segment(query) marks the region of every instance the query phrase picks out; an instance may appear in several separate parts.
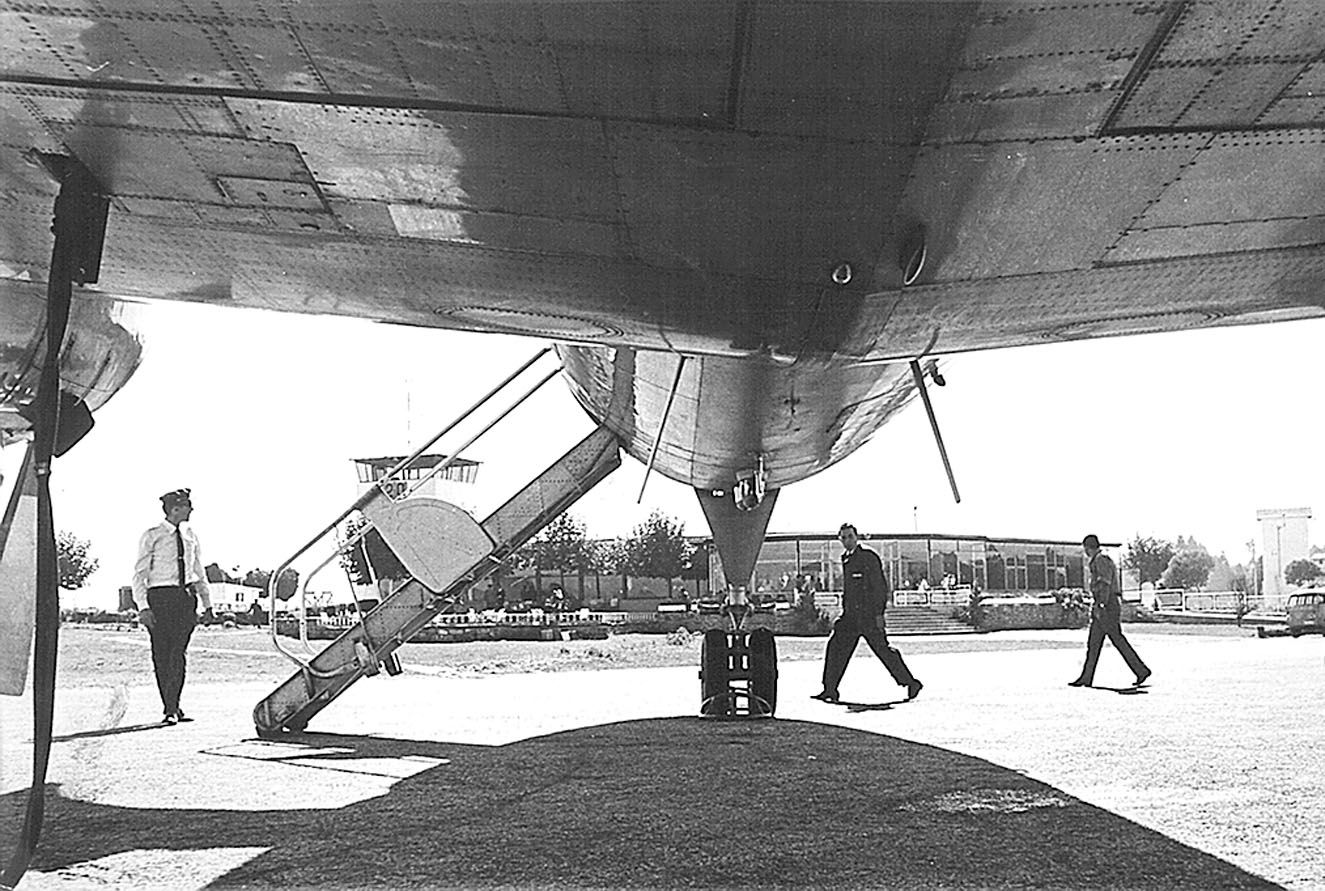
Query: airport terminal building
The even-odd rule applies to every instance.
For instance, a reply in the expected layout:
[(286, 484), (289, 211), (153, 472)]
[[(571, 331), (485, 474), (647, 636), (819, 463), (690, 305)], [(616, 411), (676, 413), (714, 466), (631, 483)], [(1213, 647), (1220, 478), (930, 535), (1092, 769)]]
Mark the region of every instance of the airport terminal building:
[[(932, 588), (970, 588), (989, 593), (1032, 593), (1084, 586), (1084, 558), (1079, 542), (970, 535), (959, 536), (925, 533), (881, 534), (861, 530), (861, 542), (880, 555), (886, 577), (896, 592)], [(840, 547), (835, 532), (817, 533), (776, 533), (767, 535), (756, 565), (753, 586), (756, 592), (774, 593), (802, 591), (832, 592), (842, 590)], [(716, 549), (709, 548), (709, 581), (713, 590), (724, 590), (726, 583)]]

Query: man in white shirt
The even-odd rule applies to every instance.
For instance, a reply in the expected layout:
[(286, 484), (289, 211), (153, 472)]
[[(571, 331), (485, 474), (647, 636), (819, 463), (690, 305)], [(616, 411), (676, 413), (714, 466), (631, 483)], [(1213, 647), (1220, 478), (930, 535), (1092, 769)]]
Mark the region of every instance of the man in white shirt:
[(197, 620), (198, 603), (201, 598), (206, 620), (212, 617), (210, 595), (197, 539), (192, 530), (181, 525), (189, 519), (192, 509), (189, 489), (179, 489), (160, 496), (165, 517), (162, 523), (147, 530), (141, 538), (133, 578), (133, 595), (141, 624), (149, 630), (154, 669), (164, 711), (164, 724), (173, 725), (186, 719), (179, 703), (185, 677), (187, 647)]

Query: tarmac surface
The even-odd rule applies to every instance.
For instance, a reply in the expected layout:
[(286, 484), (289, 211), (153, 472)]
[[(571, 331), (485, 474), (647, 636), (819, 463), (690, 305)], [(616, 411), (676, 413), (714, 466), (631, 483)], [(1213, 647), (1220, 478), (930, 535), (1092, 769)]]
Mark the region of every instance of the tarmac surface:
[[(816, 702), (824, 640), (780, 638), (779, 704), (775, 720), (725, 721), (698, 718), (698, 640), (670, 646), (659, 638), (570, 644), (408, 645), (403, 676), (363, 679), (312, 721), (308, 733), (273, 742), (255, 739), (250, 710), (292, 670), (250, 631), (198, 633), (183, 704), (193, 721), (163, 728), (144, 633), (65, 628), (45, 830), (36, 861), (20, 889), (486, 887), (1325, 888), (1325, 696), (1325, 644), (1320, 637), (1257, 640), (1254, 629), (1128, 625), (1127, 635), (1156, 673), (1141, 691), (1121, 694), (1131, 679), (1118, 655), (1106, 646), (1095, 689), (1068, 688), (1084, 653), (1085, 631), (1048, 631), (894, 640), (926, 687), (911, 703), (863, 645), (846, 673), (841, 706)], [(0, 699), (0, 855), (7, 858), (31, 769), (31, 698)]]

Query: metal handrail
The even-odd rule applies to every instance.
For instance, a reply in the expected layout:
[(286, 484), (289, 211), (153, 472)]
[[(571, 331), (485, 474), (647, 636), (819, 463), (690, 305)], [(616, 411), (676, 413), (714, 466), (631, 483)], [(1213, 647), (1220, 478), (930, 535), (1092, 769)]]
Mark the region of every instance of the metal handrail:
[[(446, 435), (494, 398), (540, 359), (552, 351), (552, 346), (541, 349), (410, 455), (397, 463), (335, 519), (282, 563), (272, 574), (268, 582), (270, 639), (274, 648), (301, 668), (316, 677), (333, 677), (347, 672), (347, 665), (328, 671), (313, 669), (311, 659), (307, 660), (281, 645), (276, 630), (276, 589), (279, 578), (296, 561), (330, 533), (339, 529), (340, 524), (356, 511), (360, 512), (379, 497), (390, 497), (385, 486)], [(408, 489), (406, 496), (458, 459), (460, 454), (560, 372), (559, 366), (541, 379), (444, 461)], [(301, 642), (310, 653), (306, 628), (308, 585), (312, 578), (349, 548), (359, 543), (374, 527), (368, 522), (337, 547), (330, 556), (316, 567), (304, 581), (299, 593), (301, 613), (305, 618), (300, 629)], [(364, 616), (355, 594), (356, 610), (361, 623)]]

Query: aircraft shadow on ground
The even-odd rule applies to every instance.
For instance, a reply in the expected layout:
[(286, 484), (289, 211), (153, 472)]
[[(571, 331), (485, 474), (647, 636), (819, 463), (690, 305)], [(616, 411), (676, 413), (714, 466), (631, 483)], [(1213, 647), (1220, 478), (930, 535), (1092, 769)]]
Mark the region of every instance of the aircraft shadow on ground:
[[(491, 747), (312, 733), (289, 738), (314, 748), (304, 760), (430, 758), (446, 761), (398, 782), (383, 796), (338, 809), (245, 811), (120, 808), (70, 800), (51, 787), (45, 828), (35, 869), (47, 871), (136, 849), (273, 848), (217, 879), (211, 887), (463, 887), (501, 885), (580, 887), (830, 886), (1128, 888), (1271, 888), (1278, 887), (1224, 861), (989, 761), (886, 736), (800, 721), (718, 722), (675, 717), (597, 726)], [(272, 766), (273, 775), (292, 785), (318, 781), (307, 767)], [(23, 802), (18, 792), (0, 798), (0, 811), (12, 814)]]

